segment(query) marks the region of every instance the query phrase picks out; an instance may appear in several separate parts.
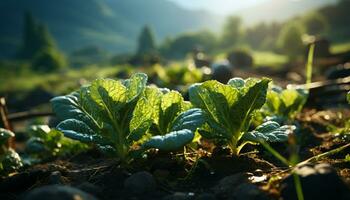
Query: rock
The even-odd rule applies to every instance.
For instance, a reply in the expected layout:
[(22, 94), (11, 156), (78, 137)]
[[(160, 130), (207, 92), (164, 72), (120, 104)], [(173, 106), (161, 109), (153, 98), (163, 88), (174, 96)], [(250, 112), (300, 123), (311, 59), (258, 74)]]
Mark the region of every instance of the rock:
[[(299, 175), (302, 187), (303, 194), (305, 200), (310, 200), (314, 199), (321, 200), (327, 200), (334, 199), (341, 200), (350, 199), (350, 190), (337, 174), (335, 170), (331, 166), (327, 164), (322, 164), (312, 165), (309, 164), (298, 167), (294, 172)], [(293, 175), (289, 175), (281, 184), (281, 195), (284, 200), (292, 200), (297, 199)]]
[(6, 178), (5, 179), (0, 181), (0, 194), (7, 193), (17, 193), (22, 190), (28, 190), (33, 187), (33, 185), (37, 184), (37, 182), (49, 176), (51, 174), (47, 171), (43, 170), (29, 170), (31, 171), (22, 172)]
[(76, 187), (83, 191), (93, 195), (96, 197), (101, 198), (103, 197), (103, 193), (102, 189), (98, 186), (88, 182), (84, 182), (79, 185)]
[(217, 185), (212, 188), (213, 191), (216, 196), (220, 199), (225, 199), (231, 196), (232, 196), (232, 192), (241, 184), (244, 183), (248, 183), (248, 175), (244, 173), (239, 173), (225, 177), (219, 181)]
[(144, 171), (136, 173), (135, 173), (125, 180), (124, 185), (125, 189), (129, 192), (135, 195), (139, 195), (153, 192), (155, 191), (157, 186), (154, 178), (153, 175), (148, 172)]
[(332, 80), (342, 78), (349, 77), (350, 75), (350, 63), (347, 63), (343, 65), (334, 66), (336, 67), (330, 67), (327, 71), (326, 69), (325, 75), (327, 79)]
[(216, 198), (214, 194), (208, 193), (202, 193), (204, 194), (200, 194), (196, 199), (197, 200), (216, 200)]
[(193, 199), (194, 194), (190, 193), (191, 194), (180, 192), (175, 192), (174, 194), (170, 195), (167, 196), (162, 199), (165, 200), (188, 200)]
[(268, 196), (263, 192), (255, 185), (250, 183), (244, 183), (240, 185), (234, 190), (233, 195), (235, 200), (269, 200)]
[(247, 68), (251, 68), (253, 65), (253, 58), (250, 53), (244, 50), (235, 50), (229, 53), (228, 54), (227, 58), (231, 65), (235, 68), (243, 68), (241, 69)]
[(46, 186), (37, 188), (28, 193), (29, 194), (25, 196), (24, 200), (64, 200), (93, 200), (97, 200), (95, 197), (78, 189), (68, 186), (50, 185), (52, 186)]
[(61, 184), (63, 183), (62, 176), (60, 171), (55, 171), (51, 173), (49, 177), (49, 184)]
[(220, 82), (226, 84), (232, 77), (233, 76), (231, 68), (229, 64), (227, 63), (217, 63), (212, 66), (212, 79)]
[(167, 170), (158, 169), (154, 171), (153, 174), (157, 179), (164, 179), (168, 177), (169, 177), (170, 173), (168, 170)]

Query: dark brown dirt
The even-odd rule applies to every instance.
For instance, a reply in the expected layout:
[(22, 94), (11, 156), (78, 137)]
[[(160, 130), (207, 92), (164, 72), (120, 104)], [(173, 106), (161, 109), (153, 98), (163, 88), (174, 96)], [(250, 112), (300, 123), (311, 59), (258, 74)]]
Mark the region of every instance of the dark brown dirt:
[[(221, 178), (238, 173), (249, 173), (253, 182), (275, 199), (279, 198), (279, 182), (290, 173), (284, 165), (260, 146), (248, 146), (240, 157), (232, 156), (224, 149), (215, 149), (212, 154), (203, 150), (196, 152), (189, 152), (186, 156), (179, 154), (164, 154), (157, 152), (150, 152), (146, 158), (132, 163), (126, 168), (121, 168), (118, 160), (107, 158), (95, 151), (87, 152), (67, 158), (61, 158), (53, 161), (32, 166), (19, 173), (0, 179), (0, 199), (18, 199), (32, 189), (52, 183), (52, 174), (58, 171), (61, 175), (60, 180), (62, 184), (78, 187), (85, 183), (92, 183), (100, 192), (96, 194), (100, 199), (132, 199), (124, 188), (124, 180), (134, 173), (140, 171), (148, 171), (155, 177), (158, 187), (156, 192), (135, 199), (159, 199), (175, 192), (181, 192), (197, 194), (205, 192), (210, 192), (212, 187), (216, 185)], [(300, 161), (347, 144), (326, 130), (329, 124), (341, 124), (338, 115), (326, 112), (318, 112), (314, 110), (306, 110), (298, 117), (303, 135), (303, 142), (300, 146)], [(319, 162), (330, 163), (350, 187), (350, 163), (344, 160), (345, 156), (350, 154), (349, 148), (339, 153), (323, 159)], [(271, 145), (283, 155), (289, 157), (288, 145), (284, 144)]]

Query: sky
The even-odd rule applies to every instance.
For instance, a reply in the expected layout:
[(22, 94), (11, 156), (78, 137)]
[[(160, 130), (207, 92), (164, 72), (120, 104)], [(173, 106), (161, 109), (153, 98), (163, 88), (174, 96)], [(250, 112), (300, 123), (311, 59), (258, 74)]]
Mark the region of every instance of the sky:
[(269, 0), (169, 0), (179, 4), (186, 8), (193, 9), (204, 9), (215, 13), (224, 15), (236, 10), (237, 10), (251, 6), (253, 6), (263, 2), (268, 1)]

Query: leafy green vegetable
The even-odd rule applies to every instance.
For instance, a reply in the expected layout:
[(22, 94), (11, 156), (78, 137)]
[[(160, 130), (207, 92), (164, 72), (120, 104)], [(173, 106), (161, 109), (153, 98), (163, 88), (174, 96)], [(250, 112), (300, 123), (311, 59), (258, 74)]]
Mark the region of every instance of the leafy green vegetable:
[(159, 88), (146, 86), (147, 76), (140, 73), (134, 75), (129, 79), (122, 81), (118, 81), (107, 79), (100, 79), (95, 81), (89, 86), (81, 88), (80, 90), (69, 95), (58, 97), (52, 99), (53, 109), (57, 115), (62, 121), (57, 127), (58, 130), (63, 132), (66, 137), (86, 143), (90, 143), (95, 144), (101, 151), (111, 154), (116, 155), (123, 161), (128, 161), (132, 156), (131, 152), (136, 149), (136, 145), (141, 145), (141, 151), (146, 150), (149, 148), (157, 148), (161, 150), (169, 151), (176, 150), (192, 141), (194, 133), (197, 127), (201, 126), (204, 122), (203, 112), (199, 109), (191, 109), (191, 104), (185, 101), (180, 93)]
[(194, 67), (189, 67), (186, 65), (173, 65), (165, 67), (159, 65), (155, 65), (154, 68), (155, 73), (157, 76), (156, 82), (158, 86), (171, 88), (175, 86), (192, 84), (198, 82), (202, 80), (204, 75), (202, 71), (201, 70)]
[(17, 153), (17, 152), (12, 149), (13, 148), (8, 147), (6, 143), (7, 143), (10, 138), (15, 136), (14, 133), (8, 130), (1, 128), (0, 129), (0, 174), (5, 174), (10, 173), (17, 170), (21, 167), (23, 166), (21, 159)]
[[(131, 146), (134, 142), (140, 139), (143, 134), (147, 131), (152, 122), (152, 112), (148, 106), (148, 100), (142, 96), (146, 87), (147, 77), (144, 73), (137, 73), (127, 80), (119, 81), (108, 79), (100, 79), (93, 81), (91, 85), (80, 89), (79, 91), (66, 96), (57, 97), (51, 100), (54, 112), (62, 121), (56, 128), (63, 132), (65, 136), (83, 142), (96, 144), (98, 148), (106, 153), (117, 155), (123, 161), (127, 162)], [(135, 115), (140, 115), (140, 110), (144, 110), (145, 115), (141, 117), (132, 117)]]
[(189, 143), (193, 140), (196, 129), (202, 125), (205, 121), (204, 115), (202, 110), (197, 108), (191, 109), (191, 104), (185, 101), (179, 92), (173, 91), (166, 91), (161, 92), (158, 88), (148, 88), (145, 93), (151, 93), (157, 96), (154, 100), (155, 111), (153, 115), (153, 124), (150, 130), (150, 133), (155, 136), (152, 137), (141, 146), (146, 149), (151, 148), (156, 148), (165, 151), (172, 151), (177, 150)]
[(307, 100), (308, 96), (308, 90), (302, 89), (287, 89), (283, 90), (283, 89), (277, 86), (273, 86), (268, 90), (267, 94), (267, 98), (266, 103), (263, 108), (265, 115), (270, 116), (275, 116), (276, 118), (280, 118), (284, 120), (285, 121), (289, 119), (294, 119), (295, 115), (299, 112), (300, 112)]
[(277, 122), (271, 121), (269, 121), (264, 123), (259, 126), (254, 130), (244, 135), (242, 139), (245, 141), (249, 141), (258, 143), (258, 142), (262, 141), (271, 142), (283, 142), (287, 140), (288, 139), (288, 135), (292, 133), (295, 128), (295, 126), (287, 126), (289, 125), (280, 126)]
[(186, 129), (183, 129), (183, 130), (171, 132), (165, 135), (157, 136), (152, 137), (152, 138), (143, 144), (144, 149), (145, 148), (156, 148), (165, 151), (171, 151), (179, 149), (188, 143), (192, 141), (194, 137), (194, 133), (190, 130)]
[(9, 130), (1, 128), (0, 129), (0, 144), (1, 146), (6, 145), (6, 144), (10, 138), (14, 137), (15, 135), (14, 133)]
[(71, 154), (80, 152), (87, 149), (87, 146), (82, 143), (72, 140), (63, 136), (63, 134), (59, 131), (54, 129), (50, 129), (47, 125), (38, 125), (30, 127), (29, 133), (31, 137), (26, 143), (26, 152), (29, 153), (31, 157), (35, 157), (39, 159), (45, 159), (56, 156), (63, 156)]
[[(264, 105), (269, 82), (269, 79), (249, 79), (245, 80), (238, 78), (234, 78), (229, 81), (227, 85), (214, 81), (207, 81), (201, 84), (196, 84), (190, 87), (189, 91), (190, 99), (193, 105), (204, 110), (207, 117), (207, 124), (204, 129), (200, 129), (200, 133), (204, 138), (220, 140), (228, 144), (234, 154), (238, 154), (242, 147), (246, 144), (246, 140), (258, 141), (255, 138), (273, 141), (273, 135), (281, 133), (283, 129), (279, 129), (275, 124), (269, 124), (262, 126), (255, 132), (247, 134), (254, 112), (260, 109)], [(273, 131), (263, 131), (265, 127), (267, 130), (270, 126), (274, 128)], [(276, 141), (282, 141), (283, 137), (284, 136), (278, 135)]]

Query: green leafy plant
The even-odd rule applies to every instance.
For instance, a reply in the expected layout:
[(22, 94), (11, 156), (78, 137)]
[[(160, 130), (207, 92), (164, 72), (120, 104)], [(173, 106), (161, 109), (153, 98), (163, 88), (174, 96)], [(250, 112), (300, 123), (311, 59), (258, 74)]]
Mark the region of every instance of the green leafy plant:
[(66, 137), (88, 143), (93, 143), (101, 150), (106, 153), (116, 155), (123, 161), (127, 160), (131, 146), (135, 141), (139, 140), (152, 123), (151, 113), (141, 118), (132, 116), (140, 114), (133, 111), (145, 108), (147, 104), (146, 99), (141, 97), (146, 87), (147, 77), (145, 74), (140, 73), (133, 75), (130, 79), (122, 80), (100, 79), (93, 81), (91, 85), (86, 87), (82, 87), (80, 90), (69, 95), (57, 97), (51, 100), (54, 112), (62, 121), (56, 128), (63, 132)]
[(65, 137), (60, 131), (54, 129), (50, 129), (47, 125), (36, 125), (29, 128), (30, 139), (26, 143), (26, 152), (32, 157), (39, 159), (46, 159), (58, 156), (63, 156), (71, 154), (80, 152), (87, 149), (87, 145), (70, 139)]
[(192, 106), (190, 102), (185, 101), (179, 92), (166, 90), (161, 91), (160, 89), (156, 88), (147, 88), (146, 95), (151, 96), (147, 94), (153, 94), (154, 109), (155, 111), (152, 118), (154, 119), (153, 124), (150, 129), (149, 133), (154, 136), (152, 137), (142, 145), (144, 149), (145, 148), (155, 148), (167, 151), (171, 151), (179, 149), (193, 140), (195, 133), (196, 129), (202, 125), (205, 121), (204, 115), (202, 110), (197, 108), (191, 108)]
[(56, 127), (59, 131), (63, 132), (66, 137), (88, 143), (94, 144), (101, 150), (106, 153), (114, 155), (120, 158), (122, 162), (128, 162), (135, 154), (131, 152), (138, 152), (146, 150), (150, 148), (156, 148), (167, 151), (177, 150), (184, 145), (192, 141), (196, 127), (200, 126), (204, 119), (200, 117), (202, 113), (200, 109), (190, 109), (192, 104), (184, 101), (181, 95), (177, 92), (146, 86), (147, 78), (145, 74), (139, 73), (134, 75), (129, 79), (117, 81), (108, 79), (100, 79), (93, 81), (91, 85), (82, 88), (78, 91), (68, 95), (57, 97), (52, 100), (53, 109), (57, 115), (63, 121)]
[(193, 105), (204, 110), (206, 114), (207, 122), (204, 128), (199, 130), (200, 134), (205, 138), (218, 140), (223, 142), (228, 145), (231, 150), (234, 154), (238, 155), (243, 146), (249, 143), (256, 143), (261, 140), (275, 142), (285, 141), (288, 133), (285, 131), (288, 127), (281, 127), (276, 123), (272, 122), (268, 122), (260, 126), (255, 130), (249, 133), (249, 129), (253, 115), (257, 111), (265, 104), (267, 90), (270, 80), (265, 78), (261, 80), (257, 79), (248, 79), (244, 80), (240, 78), (234, 78), (229, 81), (228, 84), (222, 84), (216, 81), (209, 81), (191, 86), (189, 90), (190, 100)]
[(9, 147), (8, 148), (8, 143), (7, 145), (9, 139), (15, 136), (14, 133), (8, 130), (1, 128), (0, 129), (0, 174), (5, 174), (13, 172), (17, 170), (21, 167), (23, 166), (21, 159), (17, 153), (16, 151)]
[(157, 80), (156, 81), (159, 86), (171, 88), (172, 87), (180, 85), (187, 85), (192, 84), (198, 82), (202, 80), (204, 75), (202, 71), (199, 69), (193, 67), (178, 65), (172, 65), (167, 67), (159, 66), (161, 65), (159, 65), (153, 66), (157, 76)]
[(266, 100), (266, 104), (263, 107), (263, 109), (265, 116), (269, 116), (274, 119), (282, 123), (288, 120), (288, 119), (293, 120), (298, 112), (299, 113), (302, 109), (307, 100), (308, 96), (308, 90), (302, 89), (283, 89), (277, 86), (273, 86), (268, 89)]

